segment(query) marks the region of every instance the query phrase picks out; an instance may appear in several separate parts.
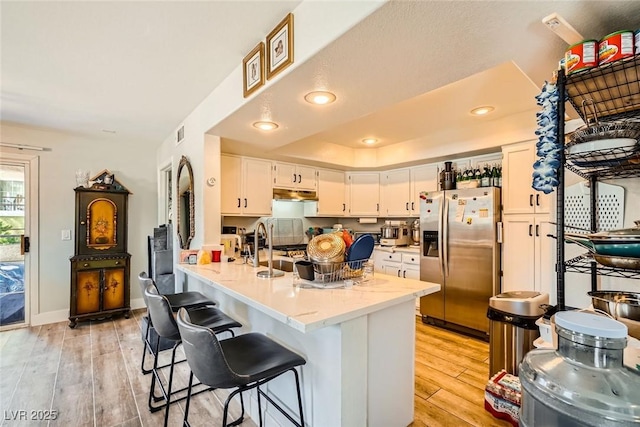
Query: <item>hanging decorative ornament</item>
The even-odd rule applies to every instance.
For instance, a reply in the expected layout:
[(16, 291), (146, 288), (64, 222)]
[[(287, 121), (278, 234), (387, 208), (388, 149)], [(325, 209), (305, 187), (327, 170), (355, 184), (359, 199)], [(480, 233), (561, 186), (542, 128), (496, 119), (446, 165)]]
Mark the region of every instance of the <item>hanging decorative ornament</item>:
[(555, 187), (559, 186), (558, 175), (558, 169), (561, 165), (560, 164), (561, 151), (563, 147), (557, 136), (558, 116), (557, 105), (559, 97), (557, 86), (553, 83), (545, 82), (541, 93), (536, 96), (537, 104), (541, 106), (542, 110), (536, 114), (538, 127), (535, 133), (538, 137), (538, 141), (536, 145), (538, 159), (533, 165), (533, 179), (532, 188), (547, 194), (551, 193)]

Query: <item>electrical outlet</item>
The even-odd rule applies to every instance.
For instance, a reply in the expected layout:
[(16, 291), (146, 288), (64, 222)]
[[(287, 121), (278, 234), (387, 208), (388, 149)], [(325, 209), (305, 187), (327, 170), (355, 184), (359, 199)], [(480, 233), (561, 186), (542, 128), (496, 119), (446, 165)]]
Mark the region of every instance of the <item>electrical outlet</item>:
[(71, 240), (71, 231), (67, 229), (66, 230), (62, 229), (64, 230), (61, 230), (61, 240)]

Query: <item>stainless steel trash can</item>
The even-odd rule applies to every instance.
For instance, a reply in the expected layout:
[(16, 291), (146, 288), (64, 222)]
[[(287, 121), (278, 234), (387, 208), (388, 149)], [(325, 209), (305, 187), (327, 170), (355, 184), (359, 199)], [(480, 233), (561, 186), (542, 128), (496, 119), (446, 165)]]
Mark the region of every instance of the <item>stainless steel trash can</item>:
[(534, 322), (545, 314), (545, 305), (548, 305), (549, 296), (538, 292), (524, 291), (510, 291), (490, 298), (487, 316), (490, 321), (490, 377), (502, 369), (513, 375), (518, 375), (518, 366), (523, 359), (525, 354), (534, 348), (533, 341), (539, 337), (539, 328)]

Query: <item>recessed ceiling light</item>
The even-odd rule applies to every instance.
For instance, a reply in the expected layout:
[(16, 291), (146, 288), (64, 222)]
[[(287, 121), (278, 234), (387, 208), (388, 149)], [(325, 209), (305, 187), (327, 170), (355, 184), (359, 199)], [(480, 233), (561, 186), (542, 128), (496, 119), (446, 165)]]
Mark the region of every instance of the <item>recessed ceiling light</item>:
[(495, 107), (489, 106), (480, 106), (482, 107), (478, 107), (471, 110), (471, 114), (481, 116), (481, 115), (485, 115), (493, 111)]
[(267, 131), (273, 130), (279, 127), (275, 122), (267, 121), (259, 121), (252, 124), (256, 128)]
[(331, 103), (336, 100), (336, 95), (330, 92), (324, 91), (315, 91), (306, 94), (304, 98), (308, 103), (319, 105), (323, 105)]
[(362, 140), (363, 143), (368, 145), (372, 145), (376, 143), (377, 143), (378, 140), (374, 138), (366, 138)]

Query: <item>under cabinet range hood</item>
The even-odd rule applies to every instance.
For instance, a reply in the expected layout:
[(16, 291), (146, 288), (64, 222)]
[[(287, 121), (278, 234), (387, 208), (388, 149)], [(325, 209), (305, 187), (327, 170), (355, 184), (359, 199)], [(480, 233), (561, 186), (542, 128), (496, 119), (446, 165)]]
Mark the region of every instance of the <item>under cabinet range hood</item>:
[(273, 188), (273, 200), (282, 200), (305, 201), (318, 201), (317, 192), (313, 191), (293, 190), (287, 189)]

